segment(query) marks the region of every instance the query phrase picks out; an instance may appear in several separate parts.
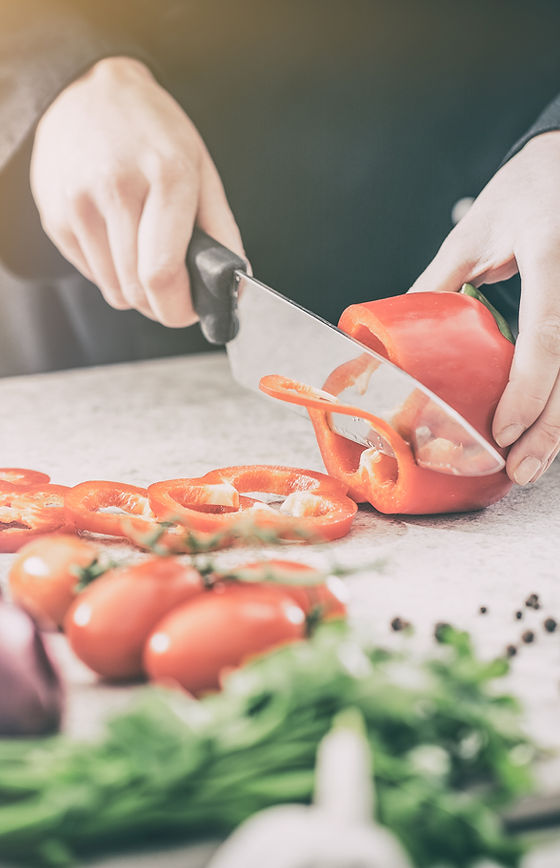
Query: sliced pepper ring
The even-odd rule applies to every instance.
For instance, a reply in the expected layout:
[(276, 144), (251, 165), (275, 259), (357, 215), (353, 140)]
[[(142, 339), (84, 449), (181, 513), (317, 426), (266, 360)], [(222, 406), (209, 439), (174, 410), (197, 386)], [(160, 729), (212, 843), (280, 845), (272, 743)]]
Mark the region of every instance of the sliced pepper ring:
[(26, 490), (0, 491), (0, 552), (14, 552), (37, 536), (59, 530), (65, 525), (65, 512), (64, 505), (66, 493), (70, 490), (66, 486), (47, 484), (40, 488), (34, 488)]
[[(211, 471), (204, 476), (196, 479), (182, 478), (155, 483), (147, 489), (154, 513), (160, 518), (175, 521), (192, 530), (215, 533), (223, 531), (235, 531), (244, 522), (273, 532), (283, 539), (328, 540), (338, 538), (348, 533), (357, 508), (356, 503), (346, 496), (347, 486), (323, 474), (296, 468), (271, 465), (248, 465), (223, 468)], [(224, 485), (232, 487), (239, 497), (237, 508), (216, 503), (211, 512), (211, 492), (220, 490)], [(284, 497), (285, 501), (278, 512), (258, 499), (246, 496), (246, 492), (255, 493), (260, 492)], [(198, 508), (202, 498), (206, 510)]]
[[(66, 498), (66, 512), (68, 520), (78, 529), (100, 534), (129, 538), (132, 533), (146, 533), (156, 529), (157, 521), (150, 507), (146, 489), (123, 483), (102, 480), (84, 481), (70, 489)], [(109, 509), (121, 510), (118, 512), (102, 512)]]
[[(336, 469), (350, 484), (349, 495), (359, 502), (369, 500), (369, 493), (373, 483), (389, 500), (401, 486), (405, 485), (409, 476), (417, 467), (409, 444), (384, 420), (358, 407), (342, 404), (330, 393), (279, 375), (268, 375), (261, 378), (259, 388), (268, 395), (287, 402), (306, 406), (318, 436), (317, 427), (321, 432), (321, 443), (329, 437), (337, 438), (347, 444), (347, 450), (343, 455), (348, 458), (348, 463), (341, 463)], [(373, 447), (367, 448), (347, 440), (334, 432), (328, 422), (328, 415), (332, 412), (363, 418), (368, 421), (372, 428), (391, 448), (393, 455), (388, 456)]]
[(42, 472), (26, 468), (4, 467), (0, 469), (0, 491), (22, 491), (32, 488), (43, 487), (49, 484), (50, 480), (50, 476)]
[[(161, 521), (153, 512), (148, 497), (147, 489), (124, 483), (101, 480), (83, 482), (69, 489), (65, 504), (67, 520), (79, 530), (122, 538), (142, 548), (151, 548), (155, 535), (158, 545), (170, 551), (180, 553), (217, 548), (224, 543), (218, 539), (201, 538), (196, 540), (185, 539), (183, 526), (162, 528)], [(111, 509), (119, 512), (102, 511)]]

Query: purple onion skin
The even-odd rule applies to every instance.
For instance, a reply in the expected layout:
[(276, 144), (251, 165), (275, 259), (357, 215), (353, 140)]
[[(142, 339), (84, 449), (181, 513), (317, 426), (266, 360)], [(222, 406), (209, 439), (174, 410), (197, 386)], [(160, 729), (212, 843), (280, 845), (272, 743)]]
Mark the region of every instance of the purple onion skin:
[(59, 730), (63, 707), (63, 687), (58, 673), (48, 654), (36, 624), (28, 614), (16, 606), (0, 600), (0, 736), (13, 736), (38, 735), (52, 733)]

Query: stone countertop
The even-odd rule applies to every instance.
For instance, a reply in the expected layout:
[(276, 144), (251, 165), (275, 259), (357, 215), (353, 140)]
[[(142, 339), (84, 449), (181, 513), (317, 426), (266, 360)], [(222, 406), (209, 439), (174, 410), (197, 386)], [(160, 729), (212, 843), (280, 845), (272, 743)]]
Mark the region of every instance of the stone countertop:
[[(419, 648), (429, 645), (435, 621), (449, 621), (471, 632), (482, 655), (499, 655), (508, 644), (518, 644), (507, 686), (525, 701), (529, 731), (542, 743), (560, 752), (560, 631), (546, 634), (541, 623), (549, 614), (560, 620), (560, 462), (556, 462), (540, 482), (522, 489), (516, 486), (503, 501), (479, 513), (430, 517), (386, 517), (362, 506), (349, 536), (326, 547), (306, 546), (306, 561), (319, 564), (338, 563), (366, 568), (349, 578), (352, 616), (385, 643), (403, 641), (401, 635), (390, 632), (389, 621), (398, 615), (413, 622)], [(217, 353), (5, 379), (0, 381), (0, 447), (1, 465), (31, 467), (49, 473), (53, 482), (70, 485), (89, 479), (113, 479), (143, 486), (159, 479), (201, 475), (213, 467), (271, 462), (323, 470), (310, 423), (287, 408), (241, 388), (231, 378), (224, 353)], [(50, 641), (71, 683), (66, 729), (81, 733), (97, 726), (104, 714), (127, 703), (131, 689), (100, 687), (89, 671), (72, 657), (60, 635)], [(526, 860), (526, 868), (546, 868), (560, 863), (560, 833), (550, 852), (535, 853)], [(559, 764), (550, 759), (540, 770), (542, 791), (558, 789)], [(188, 851), (183, 848), (156, 859), (163, 868)], [(532, 610), (523, 604), (530, 593), (538, 593), (543, 608)], [(219, 554), (227, 562), (247, 558), (247, 551)], [(12, 555), (0, 555), (0, 578), (6, 574)], [(522, 632), (533, 629), (536, 641), (528, 645), (519, 641)], [(192, 866), (203, 865), (205, 856), (190, 849)], [(378, 559), (384, 561), (381, 570), (366, 566)], [(522, 621), (515, 620), (515, 610), (523, 611)]]

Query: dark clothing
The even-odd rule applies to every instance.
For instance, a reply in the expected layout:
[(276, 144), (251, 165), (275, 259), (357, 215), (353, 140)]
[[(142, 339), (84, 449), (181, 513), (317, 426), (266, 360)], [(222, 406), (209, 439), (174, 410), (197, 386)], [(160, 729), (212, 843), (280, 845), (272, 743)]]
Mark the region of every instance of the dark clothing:
[[(277, 3), (258, 0), (97, 0), (0, 0), (0, 258), (20, 282), (1, 293), (0, 338), (24, 307), (35, 321), (29, 334), (42, 329), (30, 356), (12, 334), (9, 360), (0, 353), (0, 374), (191, 351), (206, 347), (198, 328), (168, 330), (133, 312), (117, 312), (60, 257), (41, 230), (29, 190), (28, 168), (32, 131), (39, 116), (62, 88), (99, 58), (113, 53), (141, 57), (182, 105), (199, 129), (219, 169), (256, 276), (335, 323), (346, 304), (405, 291), (432, 257), (451, 226), (451, 208), (459, 198), (476, 195), (493, 174), (510, 147), (559, 87), (560, 4), (538, 0), (532, 4), (514, 0), (463, 3), (458, 0), (286, 0)], [(545, 130), (560, 128), (560, 98), (516, 145)], [(505, 312), (515, 312), (518, 286), (489, 291)]]

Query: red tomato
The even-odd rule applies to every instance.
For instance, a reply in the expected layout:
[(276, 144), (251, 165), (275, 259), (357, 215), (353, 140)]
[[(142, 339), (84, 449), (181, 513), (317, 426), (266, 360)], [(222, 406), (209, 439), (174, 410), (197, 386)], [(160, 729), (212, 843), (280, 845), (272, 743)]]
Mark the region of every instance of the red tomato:
[(8, 579), (10, 589), (13, 600), (33, 615), (43, 627), (61, 627), (64, 617), (76, 594), (76, 586), (78, 582), (77, 569), (91, 564), (97, 558), (98, 550), (93, 544), (74, 536), (54, 534), (42, 536), (31, 541), (21, 548), (10, 569)]
[(178, 608), (159, 622), (147, 641), (144, 654), (144, 666), (151, 680), (177, 683), (195, 695), (219, 689), (221, 672), (238, 666), (252, 657), (280, 645), (303, 639), (305, 634), (305, 613), (284, 590), (273, 586), (223, 585), (213, 591)]
[(243, 581), (252, 581), (265, 583), (270, 582), (275, 587), (279, 587), (287, 594), (302, 608), (306, 615), (317, 611), (321, 619), (340, 618), (345, 617), (348, 594), (346, 585), (336, 576), (328, 576), (322, 581), (316, 584), (309, 583), (314, 574), (319, 575), (320, 571), (306, 564), (280, 559), (274, 559), (267, 561), (260, 561), (243, 565), (234, 569), (232, 573)]
[(64, 626), (71, 647), (80, 659), (101, 676), (115, 680), (134, 678), (142, 675), (142, 651), (147, 638), (155, 626), (170, 610), (202, 593), (204, 587), (199, 571), (173, 557), (153, 557), (143, 562), (109, 571), (90, 585), (80, 594), (67, 614)]

